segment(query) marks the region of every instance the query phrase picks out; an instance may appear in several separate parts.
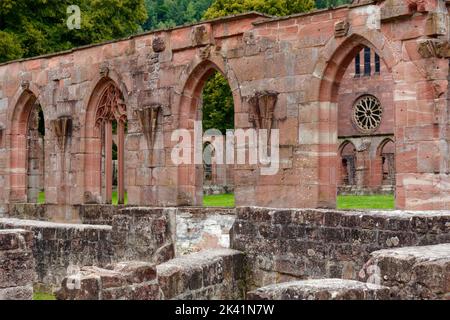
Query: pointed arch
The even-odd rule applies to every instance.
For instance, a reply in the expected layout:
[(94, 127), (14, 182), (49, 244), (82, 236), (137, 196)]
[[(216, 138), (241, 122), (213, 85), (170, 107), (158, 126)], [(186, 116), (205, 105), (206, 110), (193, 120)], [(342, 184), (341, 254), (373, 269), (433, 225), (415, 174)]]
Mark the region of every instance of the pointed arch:
[(35, 105), (38, 101), (38, 91), (35, 91), (28, 86), (25, 88), (21, 88), (17, 93), (12, 103), (13, 107), (11, 116), (9, 133), (10, 141), (10, 194), (9, 198), (12, 203), (22, 202), (26, 203), (29, 199), (27, 194), (28, 184), (28, 139), (29, 119)]
[[(98, 203), (110, 203), (112, 196), (112, 189), (113, 179), (112, 174), (113, 166), (112, 162), (113, 134), (113, 122), (117, 122), (117, 140), (119, 161), (118, 170), (119, 180), (118, 187), (119, 203), (124, 201), (124, 158), (125, 128), (127, 120), (127, 109), (126, 104), (127, 98), (127, 91), (125, 86), (118, 84), (111, 78), (105, 76), (100, 79), (94, 88), (89, 100), (86, 113), (84, 133), (85, 144), (84, 173), (84, 202), (89, 203), (93, 202)], [(124, 94), (120, 87), (125, 88), (125, 96)]]
[[(202, 92), (206, 82), (210, 76), (217, 72), (221, 73), (230, 86), (233, 95), (235, 119), (236, 124), (236, 114), (242, 109), (241, 104), (242, 99), (237, 81), (233, 71), (221, 60), (217, 59), (194, 61), (188, 70), (193, 70), (185, 75), (181, 82), (182, 84), (179, 88), (179, 101), (176, 113), (178, 117), (178, 128), (189, 130), (193, 138), (195, 121), (201, 121), (201, 111), (199, 107), (202, 102)], [(178, 205), (202, 205), (203, 191), (203, 164), (194, 164), (184, 164), (178, 166)], [(192, 159), (195, 160), (194, 150), (192, 150)]]
[(322, 151), (318, 159), (319, 177), (320, 177), (319, 188), (319, 202), (322, 207), (335, 207), (339, 179), (336, 179), (339, 171), (338, 120), (338, 92), (341, 81), (347, 69), (357, 53), (365, 47), (367, 47), (377, 53), (381, 60), (383, 60), (388, 70), (386, 71), (391, 71), (398, 64), (400, 60), (386, 38), (380, 31), (374, 30), (370, 30), (360, 34), (354, 33), (345, 38), (332, 38), (321, 51), (321, 55), (316, 63), (313, 74), (317, 85), (313, 86), (316, 90), (313, 94), (321, 120), (318, 125), (318, 129), (320, 133), (319, 144)]

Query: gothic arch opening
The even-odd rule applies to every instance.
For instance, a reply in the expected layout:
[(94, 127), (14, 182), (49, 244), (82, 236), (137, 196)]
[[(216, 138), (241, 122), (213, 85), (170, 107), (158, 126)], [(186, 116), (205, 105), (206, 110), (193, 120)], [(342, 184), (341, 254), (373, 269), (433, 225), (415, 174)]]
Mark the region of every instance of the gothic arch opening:
[[(324, 107), (328, 106), (330, 114), (328, 123), (322, 125), (329, 130), (331, 143), (335, 138), (336, 144), (329, 143), (329, 151), (332, 156), (333, 152), (338, 156), (333, 160), (333, 156), (323, 157), (319, 160), (320, 170), (329, 170), (337, 173), (329, 175), (329, 184), (324, 184), (321, 188), (326, 191), (321, 192), (325, 206), (333, 207), (337, 196), (342, 193), (357, 195), (375, 195), (381, 192), (382, 186), (380, 175), (377, 169), (378, 164), (377, 147), (381, 141), (388, 138), (394, 139), (395, 122), (394, 101), (393, 95), (395, 86), (391, 70), (392, 61), (385, 61), (383, 54), (389, 55), (389, 50), (384, 50), (382, 55), (370, 41), (358, 35), (353, 35), (336, 48), (324, 70), (324, 74), (319, 91), (319, 99)], [(352, 141), (353, 149), (347, 146), (345, 141)], [(349, 174), (347, 170), (350, 166), (355, 173)], [(348, 155), (347, 148), (356, 150)], [(348, 186), (350, 179), (352, 187)], [(333, 177), (337, 178), (333, 184)], [(334, 137), (333, 132), (338, 133)]]
[(356, 184), (356, 149), (353, 143), (349, 142), (350, 141), (346, 141), (339, 147), (340, 153), (340, 169), (339, 180), (338, 184), (340, 189), (346, 189), (350, 188)]
[[(226, 131), (234, 129), (235, 114), (240, 100), (236, 91), (231, 89), (227, 78), (217, 65), (209, 61), (205, 61), (194, 69), (187, 82), (182, 94), (179, 118), (180, 128), (189, 130), (193, 145), (197, 143), (201, 150), (193, 147), (191, 151), (192, 164), (182, 164), (178, 166), (178, 204), (183, 205), (189, 205), (196, 206), (209, 205), (208, 201), (204, 201), (204, 195), (222, 195), (228, 193), (234, 204), (234, 197), (232, 193), (234, 189), (234, 165), (226, 163), (226, 152), (234, 152), (234, 150), (226, 150)], [(197, 134), (201, 135), (200, 139), (194, 140)]]
[(377, 154), (379, 158), (381, 166), (380, 170), (382, 185), (383, 188), (387, 190), (394, 190), (396, 182), (395, 175), (396, 170), (395, 169), (395, 145), (393, 139), (386, 139), (380, 144), (379, 149)]
[(19, 99), (13, 114), (11, 133), (11, 159), (10, 192), (10, 202), (25, 202), (32, 203), (45, 202), (45, 122), (43, 110), (36, 96), (30, 90), (25, 90)]
[(127, 131), (127, 110), (124, 97), (122, 92), (116, 83), (110, 79), (104, 77), (97, 86), (90, 100), (86, 117), (86, 144), (85, 167), (85, 186), (84, 203), (105, 203), (109, 204), (113, 203), (124, 204), (126, 196), (125, 183), (125, 143)]

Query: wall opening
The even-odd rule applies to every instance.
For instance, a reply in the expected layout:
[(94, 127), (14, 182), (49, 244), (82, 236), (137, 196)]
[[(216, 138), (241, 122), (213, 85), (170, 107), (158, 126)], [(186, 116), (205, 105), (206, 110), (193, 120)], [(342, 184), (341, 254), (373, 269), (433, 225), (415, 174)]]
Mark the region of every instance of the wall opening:
[[(226, 134), (227, 130), (234, 130), (234, 104), (233, 97), (230, 86), (225, 78), (221, 73), (214, 71), (205, 82), (202, 92), (201, 106), (202, 124), (204, 135), (203, 162), (202, 170), (203, 198), (203, 206), (215, 205), (220, 206), (232, 206), (234, 202), (234, 165), (226, 163), (226, 152), (234, 152), (234, 150), (226, 150)], [(223, 151), (216, 150), (216, 147), (220, 148), (223, 147)]]
[(124, 204), (126, 199), (125, 180), (125, 144), (127, 132), (127, 110), (123, 94), (116, 84), (112, 80), (104, 78), (97, 86), (91, 99), (87, 114), (86, 127), (86, 136), (85, 179), (85, 203)]
[(32, 203), (45, 202), (44, 184), (45, 180), (45, 126), (44, 115), (41, 106), (37, 100), (33, 105), (29, 115), (27, 127), (27, 202)]
[[(387, 195), (394, 200), (395, 184), (395, 172), (394, 161), (395, 157), (394, 136), (395, 116), (393, 94), (394, 83), (392, 74), (380, 55), (371, 45), (361, 45), (348, 52), (341, 65), (347, 66), (337, 70), (334, 93), (337, 104), (338, 153), (336, 168), (338, 204), (345, 208), (350, 207), (342, 199), (352, 201), (357, 197), (371, 197), (377, 201), (380, 195), (380, 201), (385, 201)], [(367, 209), (377, 208), (377, 204), (369, 200), (361, 200), (355, 200), (368, 203)], [(384, 152), (384, 146), (388, 144), (387, 141), (391, 141)]]
[[(234, 129), (236, 114), (240, 111), (241, 98), (238, 90), (230, 86), (236, 82), (229, 82), (228, 75), (226, 76), (221, 68), (211, 61), (207, 60), (196, 66), (190, 74), (182, 90), (179, 113), (179, 128), (189, 133), (191, 141), (196, 147), (190, 148), (190, 162), (183, 162), (177, 166), (178, 176), (178, 184), (177, 205), (182, 206), (225, 206), (234, 207), (235, 203), (233, 191), (235, 182), (234, 175), (234, 164), (226, 164), (226, 153), (234, 152), (234, 146), (228, 148), (233, 150), (226, 150), (226, 141), (225, 137), (227, 130)], [(205, 164), (203, 157), (204, 148), (208, 142), (214, 147), (208, 147), (206, 151), (210, 153), (211, 164)], [(211, 174), (209, 178), (205, 180), (205, 166)]]

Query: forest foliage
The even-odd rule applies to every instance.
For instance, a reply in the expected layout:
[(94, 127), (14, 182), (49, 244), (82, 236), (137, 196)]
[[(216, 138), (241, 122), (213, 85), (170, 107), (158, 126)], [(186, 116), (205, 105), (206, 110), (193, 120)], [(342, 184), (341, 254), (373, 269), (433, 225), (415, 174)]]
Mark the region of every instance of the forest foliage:
[[(281, 16), (310, 11), (316, 8), (336, 7), (352, 0), (160, 0), (0, 0), (0, 62), (66, 50), (79, 46), (125, 37), (143, 31), (172, 27), (233, 14), (255, 11), (276, 16)], [(218, 71), (206, 82), (203, 93), (203, 106), (204, 129), (214, 128), (224, 131), (234, 127), (234, 119), (233, 98), (226, 79)], [(67, 7), (74, 4), (80, 7), (82, 15), (80, 29), (69, 29), (66, 24), (68, 18)]]

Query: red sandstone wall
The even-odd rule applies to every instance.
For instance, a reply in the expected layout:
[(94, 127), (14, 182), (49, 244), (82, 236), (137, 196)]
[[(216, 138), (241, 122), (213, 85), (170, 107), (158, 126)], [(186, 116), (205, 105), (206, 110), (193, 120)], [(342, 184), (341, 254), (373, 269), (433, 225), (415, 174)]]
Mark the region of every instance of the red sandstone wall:
[(355, 78), (355, 62), (352, 60), (345, 72), (339, 87), (338, 96), (338, 115), (339, 119), (338, 126), (338, 133), (339, 137), (362, 135), (352, 120), (352, 113), (354, 102), (361, 96), (367, 94), (373, 95), (380, 100), (383, 109), (383, 113), (381, 125), (373, 134), (393, 134), (395, 125), (394, 116), (394, 84), (391, 72), (386, 65), (380, 58), (380, 74), (375, 74), (374, 55), (374, 51), (371, 49), (371, 68), (372, 72), (371, 76), (363, 76), (364, 66), (363, 52), (360, 53), (361, 59), (361, 76)]
[[(443, 2), (432, 1), (435, 5), (415, 14), (399, 0), (376, 5), (367, 4), (260, 22), (264, 18), (253, 14), (138, 36), (125, 40), (76, 50), (62, 54), (0, 65), (0, 124), (5, 127), (5, 142), (0, 154), (0, 175), (5, 183), (0, 188), (1, 203), (26, 201), (24, 142), (22, 138), (27, 105), (33, 94), (38, 97), (43, 109), (48, 128), (52, 128), (51, 121), (62, 115), (70, 115), (73, 119), (73, 129), (64, 154), (58, 145), (54, 129), (46, 137), (46, 194), (48, 203), (75, 204), (86, 202), (85, 191), (90, 191), (96, 201), (102, 201), (98, 187), (99, 171), (97, 167), (99, 143), (93, 139), (95, 108), (93, 104), (105, 77), (114, 81), (122, 91), (127, 106), (128, 124), (125, 158), (125, 181), (130, 204), (153, 205), (201, 204), (201, 172), (193, 166), (175, 167), (170, 160), (170, 153), (175, 143), (170, 140), (173, 128), (193, 128), (203, 82), (213, 68), (219, 69), (228, 79), (235, 98), (235, 128), (254, 128), (248, 98), (264, 90), (276, 91), (279, 95), (271, 126), (280, 129), (280, 171), (275, 176), (260, 176), (258, 166), (237, 166), (235, 173), (237, 204), (279, 207), (334, 207), (336, 198), (338, 126), (338, 85), (342, 70), (354, 57), (354, 49), (367, 45), (377, 49), (387, 66), (391, 69), (394, 82), (392, 90), (377, 89), (385, 95), (393, 94), (397, 164), (397, 207), (414, 209), (444, 209), (449, 207), (447, 169), (449, 165), (447, 146), (447, 91), (448, 61), (435, 51), (430, 53), (422, 41), (438, 41), (435, 36), (448, 36), (448, 26), (443, 22), (447, 16)], [(149, 146), (137, 117), (137, 110), (155, 104), (161, 106), (154, 146)]]

